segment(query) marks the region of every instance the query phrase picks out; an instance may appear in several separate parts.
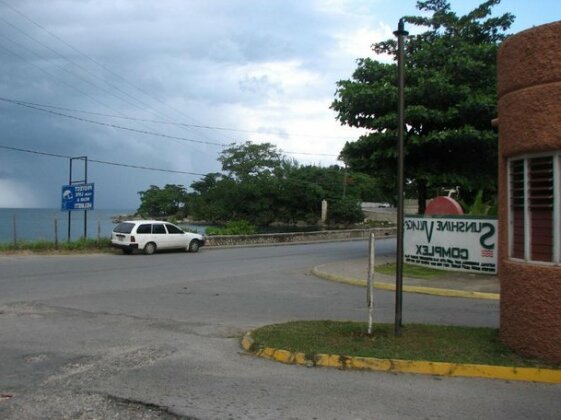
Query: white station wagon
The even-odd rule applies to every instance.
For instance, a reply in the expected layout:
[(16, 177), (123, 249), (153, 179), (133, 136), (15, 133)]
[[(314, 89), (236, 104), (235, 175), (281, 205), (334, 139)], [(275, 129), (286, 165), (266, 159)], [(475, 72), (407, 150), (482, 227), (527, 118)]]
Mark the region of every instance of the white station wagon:
[(156, 250), (177, 249), (184, 249), (190, 252), (197, 252), (201, 246), (205, 245), (205, 237), (200, 234), (185, 232), (177, 226), (167, 222), (152, 220), (136, 220), (120, 222), (113, 230), (111, 240), (112, 247), (119, 248), (126, 254), (130, 254), (136, 250), (141, 250), (146, 254), (153, 254)]

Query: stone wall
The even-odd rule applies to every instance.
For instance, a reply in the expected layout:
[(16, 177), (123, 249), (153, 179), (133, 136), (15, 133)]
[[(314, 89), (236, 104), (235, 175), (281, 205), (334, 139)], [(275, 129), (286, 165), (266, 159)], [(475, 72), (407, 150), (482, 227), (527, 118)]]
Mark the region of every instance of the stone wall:
[(510, 157), (561, 150), (561, 47), (561, 21), (529, 29), (509, 38), (501, 46), (498, 57), (499, 138), (499, 277), (501, 284), (501, 337), (504, 342), (522, 354), (544, 358), (556, 362), (561, 362), (561, 267), (552, 263), (542, 264), (509, 259), (509, 205), (507, 164)]
[(376, 238), (380, 238), (395, 235), (397, 229), (393, 228), (375, 228), (373, 229), (362, 229), (340, 230), (309, 232), (284, 233), (249, 235), (224, 235), (208, 236), (206, 246), (249, 246), (278, 244), (335, 241), (364, 240), (368, 238), (372, 231)]

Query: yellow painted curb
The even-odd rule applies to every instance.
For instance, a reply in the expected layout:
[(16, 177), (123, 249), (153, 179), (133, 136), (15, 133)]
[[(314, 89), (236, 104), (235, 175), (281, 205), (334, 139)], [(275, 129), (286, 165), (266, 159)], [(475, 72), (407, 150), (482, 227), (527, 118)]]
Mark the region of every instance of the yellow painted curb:
[(265, 347), (255, 348), (255, 343), (249, 331), (243, 337), (241, 343), (243, 349), (260, 357), (288, 364), (304, 365), (310, 367), (314, 366), (329, 367), (341, 369), (351, 369), (432, 375), (437, 376), (469, 377), (560, 384), (561, 380), (561, 370), (472, 364), (463, 364), (442, 362), (416, 361), (392, 359), (382, 359), (365, 357), (318, 354), (310, 356), (303, 353)]
[[(465, 291), (453, 289), (435, 288), (404, 285), (403, 287), (403, 291), (412, 293), (424, 294), (447, 297), (457, 297), (479, 299), (496, 300), (500, 300), (500, 294), (495, 293), (491, 293), (471, 291)], [(327, 280), (352, 285), (366, 287), (367, 283), (366, 280), (336, 275), (321, 271), (318, 267), (314, 267), (311, 272), (318, 277)], [(374, 287), (379, 289), (395, 291), (395, 285), (390, 283), (374, 282)]]

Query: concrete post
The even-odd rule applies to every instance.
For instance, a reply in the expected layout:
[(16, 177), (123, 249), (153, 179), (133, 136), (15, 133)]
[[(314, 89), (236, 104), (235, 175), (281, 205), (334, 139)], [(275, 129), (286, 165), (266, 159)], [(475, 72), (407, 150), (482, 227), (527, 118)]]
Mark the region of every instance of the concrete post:
[(323, 201), (322, 199), (321, 214), (321, 223), (326, 223), (327, 219), (328, 205), (327, 201), (324, 199)]

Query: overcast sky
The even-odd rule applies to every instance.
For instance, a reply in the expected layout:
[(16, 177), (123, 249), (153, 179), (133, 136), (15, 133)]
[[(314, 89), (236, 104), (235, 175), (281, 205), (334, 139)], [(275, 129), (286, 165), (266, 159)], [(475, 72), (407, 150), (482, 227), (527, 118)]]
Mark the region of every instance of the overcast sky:
[[(95, 208), (134, 209), (139, 205), (138, 191), (168, 183), (190, 185), (199, 175), (221, 170), (216, 158), (224, 145), (246, 141), (271, 142), (299, 162), (332, 165), (346, 141), (355, 140), (361, 132), (339, 125), (330, 107), (338, 80), (350, 78), (359, 57), (373, 56), (370, 44), (392, 37), (400, 16), (418, 14), (413, 0), (9, 0), (0, 0), (0, 207), (60, 207), (61, 186), (69, 181), (69, 159), (7, 149), (5, 147), (63, 156), (86, 156), (92, 160), (194, 173), (178, 174), (133, 169), (91, 162), (88, 167), (88, 181), (96, 184)], [(561, 3), (557, 0), (503, 0), (495, 14), (511, 11), (517, 18), (511, 32), (561, 19)], [(457, 0), (451, 2), (454, 10), (464, 14), (483, 1)], [(75, 179), (82, 179), (83, 166), (76, 164)]]

